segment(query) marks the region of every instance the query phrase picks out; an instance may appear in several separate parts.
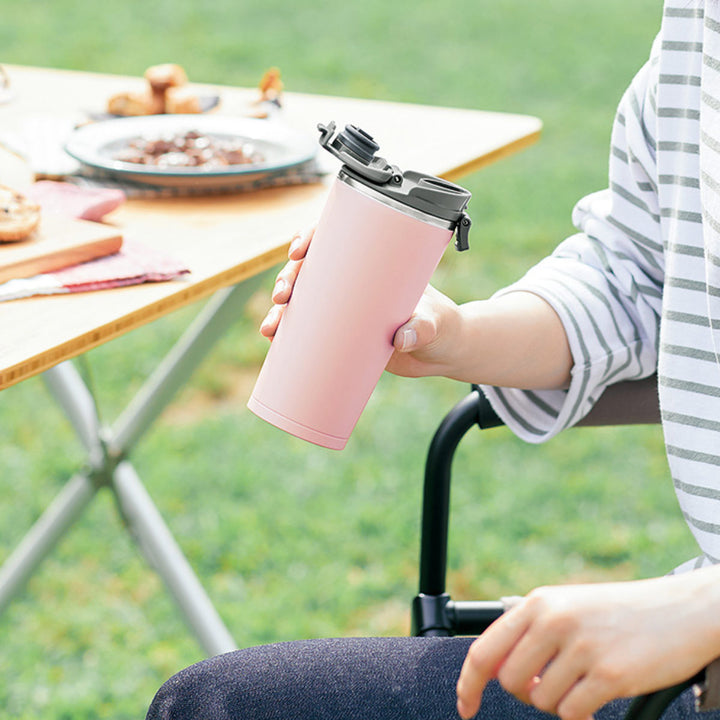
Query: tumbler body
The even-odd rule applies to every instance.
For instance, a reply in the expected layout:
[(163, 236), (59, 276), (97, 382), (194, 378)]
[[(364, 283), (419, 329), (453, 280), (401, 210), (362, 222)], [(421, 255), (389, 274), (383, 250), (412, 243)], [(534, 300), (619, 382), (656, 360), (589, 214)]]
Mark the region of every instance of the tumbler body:
[(421, 218), (421, 213), (410, 214), (337, 178), (333, 186), (287, 306), (247, 406), (256, 415), (291, 434), (324, 447), (343, 449), (393, 352), (392, 342), (396, 329), (409, 319), (453, 234), (453, 227), (434, 218)]

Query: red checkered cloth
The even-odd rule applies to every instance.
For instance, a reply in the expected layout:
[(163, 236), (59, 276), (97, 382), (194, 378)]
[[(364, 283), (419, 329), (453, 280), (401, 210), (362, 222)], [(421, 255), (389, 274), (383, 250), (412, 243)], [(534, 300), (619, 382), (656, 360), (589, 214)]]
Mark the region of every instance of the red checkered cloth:
[(62, 294), (98, 290), (133, 285), (142, 283), (172, 280), (189, 273), (189, 269), (176, 259), (159, 252), (140, 243), (125, 240), (121, 249), (118, 253), (57, 271), (28, 278), (12, 280), (0, 285), (0, 301), (16, 299), (38, 295)]

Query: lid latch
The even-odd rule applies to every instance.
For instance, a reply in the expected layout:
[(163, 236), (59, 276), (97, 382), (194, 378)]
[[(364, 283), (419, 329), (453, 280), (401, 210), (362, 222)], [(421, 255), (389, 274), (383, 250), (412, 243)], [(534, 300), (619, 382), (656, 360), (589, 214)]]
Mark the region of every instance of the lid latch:
[(472, 223), (471, 219), (467, 213), (463, 212), (457, 222), (455, 236), (455, 247), (457, 251), (465, 251), (469, 249), (469, 231)]

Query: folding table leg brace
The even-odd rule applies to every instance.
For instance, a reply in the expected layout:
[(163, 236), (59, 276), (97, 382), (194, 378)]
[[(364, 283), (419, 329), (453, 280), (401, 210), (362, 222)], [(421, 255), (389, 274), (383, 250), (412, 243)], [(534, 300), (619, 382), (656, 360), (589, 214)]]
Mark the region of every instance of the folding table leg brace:
[(88, 453), (86, 469), (71, 478), (0, 568), (0, 614), (21, 590), (43, 560), (79, 517), (100, 488), (106, 488), (114, 493), (121, 514), (144, 555), (161, 576), (203, 649), (210, 655), (226, 652), (237, 646), (161, 516), (127, 457), (129, 453), (191, 375), (214, 344), (242, 312), (248, 298), (260, 284), (260, 275), (215, 294), (152, 374), (113, 426), (109, 428), (101, 426), (94, 398), (72, 363), (65, 362), (45, 372), (43, 377), (50, 391), (67, 416)]

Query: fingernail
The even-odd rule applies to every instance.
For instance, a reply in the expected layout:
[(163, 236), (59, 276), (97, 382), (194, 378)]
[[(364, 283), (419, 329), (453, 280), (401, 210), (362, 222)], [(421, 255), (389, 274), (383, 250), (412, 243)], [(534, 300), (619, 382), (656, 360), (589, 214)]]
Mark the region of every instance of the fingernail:
[(416, 331), (412, 328), (407, 328), (402, 331), (400, 341), (401, 339), (400, 350), (403, 351), (407, 351), (411, 349), (416, 345), (417, 341), (417, 335)]
[(262, 321), (260, 325), (260, 332), (264, 335), (264, 331), (268, 329), (276, 320), (276, 315), (277, 311), (276, 307), (271, 308)]
[(289, 247), (288, 256), (291, 257), (295, 250), (297, 250), (302, 241), (302, 237), (297, 233), (293, 238)]
[(287, 284), (284, 279), (278, 279), (273, 289), (272, 294), (273, 299), (280, 294), (286, 290)]

